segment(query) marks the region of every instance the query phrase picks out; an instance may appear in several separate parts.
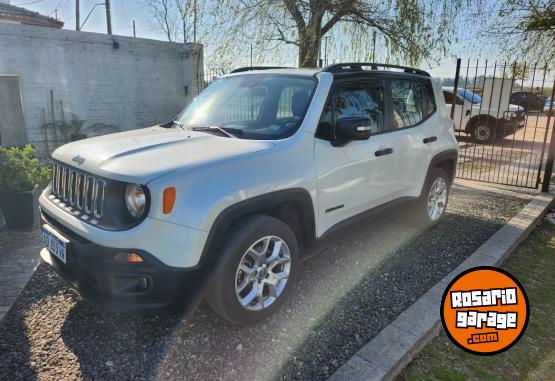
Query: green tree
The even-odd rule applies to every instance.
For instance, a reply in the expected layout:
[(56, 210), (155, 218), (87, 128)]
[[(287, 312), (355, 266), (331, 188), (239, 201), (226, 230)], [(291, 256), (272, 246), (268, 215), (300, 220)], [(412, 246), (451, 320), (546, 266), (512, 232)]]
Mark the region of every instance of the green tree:
[(520, 59), (524, 56), (534, 61), (552, 63), (555, 59), (555, 0), (508, 0), (499, 4), (501, 4), (497, 12), (497, 16), (490, 25), (490, 30), (498, 37), (496, 42), (505, 47), (511, 58)]
[[(246, 56), (250, 53), (244, 48), (254, 44), (258, 51), (268, 52), (284, 45), (297, 48), (299, 67), (316, 67), (323, 38), (329, 35), (331, 43), (336, 49), (356, 52), (356, 58), (375, 59), (375, 50), (393, 60), (401, 60), (410, 64), (416, 64), (423, 60), (435, 63), (446, 54), (449, 46), (456, 38), (458, 21), (466, 14), (465, 10), (481, 8), (481, 1), (463, 0), (252, 0), (197, 0), (193, 3), (203, 12), (197, 12), (200, 24), (204, 26), (204, 43), (211, 46), (213, 60), (240, 54)], [(171, 8), (157, 6), (151, 9), (154, 19), (175, 20)], [(142, 0), (152, 4), (167, 3), (171, 0)], [(161, 22), (162, 28), (171, 40), (171, 33), (167, 33), (169, 23)]]
[(375, 33), (381, 46), (387, 49), (391, 57), (415, 64), (422, 60), (437, 61), (436, 54), (444, 55), (455, 34), (455, 21), (466, 6), (471, 6), (471, 2), (463, 0), (438, 0), (432, 1), (398, 0), (260, 0), (249, 2), (243, 0), (222, 0), (214, 3), (212, 17), (220, 21), (225, 30), (223, 43), (231, 44), (238, 39), (274, 41), (298, 47), (298, 64), (302, 67), (316, 66), (323, 37), (333, 32), (339, 32), (341, 38), (345, 39), (347, 45), (369, 53), (375, 49), (371, 42)]

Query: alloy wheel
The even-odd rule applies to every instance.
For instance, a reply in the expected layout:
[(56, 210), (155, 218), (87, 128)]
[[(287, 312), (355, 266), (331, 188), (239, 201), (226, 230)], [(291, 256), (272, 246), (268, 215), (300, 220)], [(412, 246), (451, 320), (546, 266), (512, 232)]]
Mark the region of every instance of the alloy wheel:
[(485, 142), (486, 141), (490, 138), (491, 132), (489, 127), (485, 125), (480, 125), (476, 127), (475, 134), (477, 140), (481, 142)]
[(266, 236), (258, 240), (247, 249), (240, 261), (236, 272), (235, 281), (235, 293), (238, 300), (243, 307), (252, 311), (258, 311), (266, 308), (273, 304), (283, 292), (287, 283), (291, 266), (291, 261), (289, 249), (284, 240), (275, 236)]
[(441, 177), (436, 178), (431, 187), (429, 192), (427, 208), (428, 217), (433, 221), (438, 220), (444, 212), (445, 210), (447, 198), (447, 184), (445, 179)]

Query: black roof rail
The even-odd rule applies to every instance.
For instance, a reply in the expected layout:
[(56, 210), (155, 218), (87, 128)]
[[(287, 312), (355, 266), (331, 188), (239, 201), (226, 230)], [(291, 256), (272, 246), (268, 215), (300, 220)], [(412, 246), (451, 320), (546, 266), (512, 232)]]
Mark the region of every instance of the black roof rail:
[(279, 69), (286, 69), (290, 67), (270, 66), (260, 66), (256, 67), (252, 66), (248, 66), (246, 67), (242, 67), (235, 69), (230, 72), (230, 74), (235, 73), (250, 71), (260, 70)]
[(397, 65), (386, 64), (376, 63), (358, 63), (343, 63), (333, 64), (325, 67), (320, 71), (325, 72), (336, 73), (352, 71), (362, 71), (364, 67), (369, 67), (373, 70), (379, 70), (379, 68), (390, 68), (401, 69), (406, 73), (424, 76), (430, 77), (429, 73), (423, 70), (418, 69), (405, 66)]

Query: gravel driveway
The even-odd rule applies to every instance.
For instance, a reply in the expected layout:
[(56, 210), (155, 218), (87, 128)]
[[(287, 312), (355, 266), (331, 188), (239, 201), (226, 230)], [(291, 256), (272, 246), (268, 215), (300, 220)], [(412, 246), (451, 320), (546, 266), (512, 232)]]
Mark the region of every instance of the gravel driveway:
[(275, 316), (253, 327), (235, 327), (219, 318), (204, 304), (186, 321), (175, 315), (127, 315), (98, 311), (89, 306), (45, 265), (41, 265), (0, 326), (0, 378), (8, 380), (27, 379), (185, 379), (190, 380), (233, 379), (325, 379), (357, 350), (435, 283), (459, 264), (527, 203), (528, 198), (474, 191), (457, 185), (453, 190), (446, 220), (436, 228), (422, 232), (404, 223), (406, 215), (402, 213), (385, 221), (352, 229), (319, 255), (305, 262), (294, 295)]

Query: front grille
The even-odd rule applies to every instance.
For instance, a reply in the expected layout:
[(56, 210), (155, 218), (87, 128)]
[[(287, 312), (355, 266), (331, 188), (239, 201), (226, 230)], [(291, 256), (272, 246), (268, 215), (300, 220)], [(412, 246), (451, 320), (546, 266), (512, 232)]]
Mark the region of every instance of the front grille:
[(93, 217), (99, 220), (103, 215), (104, 201), (106, 181), (71, 167), (55, 162), (53, 162), (52, 196), (59, 204), (75, 214), (86, 218)]

